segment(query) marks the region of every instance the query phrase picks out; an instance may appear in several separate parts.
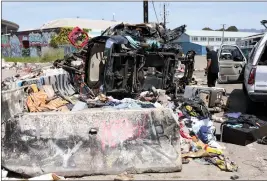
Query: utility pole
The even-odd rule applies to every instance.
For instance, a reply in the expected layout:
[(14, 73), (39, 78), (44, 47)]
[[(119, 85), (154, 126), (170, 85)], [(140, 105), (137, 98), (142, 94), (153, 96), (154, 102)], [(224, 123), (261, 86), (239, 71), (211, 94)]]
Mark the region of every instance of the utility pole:
[(143, 16), (144, 20), (144, 23), (148, 23), (149, 19), (148, 21), (148, 2), (149, 1), (145, 0), (143, 2), (143, 14), (144, 18)]
[[(163, 21), (163, 24), (166, 28), (166, 24), (169, 23), (167, 21), (167, 17), (169, 14), (169, 12), (167, 8), (169, 5), (170, 4), (164, 3), (163, 4), (163, 8), (161, 13), (160, 14), (161, 17)], [(161, 9), (161, 6), (160, 7)]]
[(225, 25), (227, 24), (222, 24), (223, 28), (222, 37), (222, 45), (224, 42), (224, 37)]
[(163, 7), (163, 19), (164, 27), (166, 27), (166, 6), (164, 2)]

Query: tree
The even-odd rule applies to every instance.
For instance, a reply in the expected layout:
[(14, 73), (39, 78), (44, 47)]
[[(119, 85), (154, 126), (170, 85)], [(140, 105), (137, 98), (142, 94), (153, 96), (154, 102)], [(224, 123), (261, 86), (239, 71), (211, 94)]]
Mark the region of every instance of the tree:
[(211, 28), (207, 27), (206, 27), (201, 30), (213, 31)]
[(227, 28), (226, 31), (238, 32), (238, 30), (236, 26), (231, 26)]
[(215, 30), (216, 31), (223, 31), (223, 28)]

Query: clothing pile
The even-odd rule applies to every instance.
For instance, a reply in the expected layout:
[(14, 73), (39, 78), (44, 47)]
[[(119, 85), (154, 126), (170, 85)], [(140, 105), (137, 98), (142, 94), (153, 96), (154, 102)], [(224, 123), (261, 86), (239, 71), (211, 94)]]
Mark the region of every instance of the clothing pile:
[(225, 126), (235, 128), (252, 129), (259, 129), (259, 127), (260, 127), (267, 124), (267, 123), (262, 120), (261, 120), (255, 116), (254, 115), (242, 114), (240, 112), (238, 113), (227, 113), (226, 116), (228, 118), (221, 126), (221, 127)]
[(181, 98), (180, 100), (176, 100), (175, 103), (176, 109), (175, 107), (174, 113), (178, 115), (178, 119), (180, 127), (181, 143), (182, 155), (183, 159), (183, 163), (188, 163), (190, 159), (197, 159), (197, 161), (200, 161), (205, 164), (213, 164), (217, 166), (222, 170), (227, 171), (237, 171), (238, 167), (235, 163), (229, 160), (223, 153), (224, 147), (223, 147), (217, 143), (215, 135), (215, 128), (211, 119), (211, 115), (207, 108), (205, 104), (201, 99), (196, 97), (197, 98), (189, 99)]

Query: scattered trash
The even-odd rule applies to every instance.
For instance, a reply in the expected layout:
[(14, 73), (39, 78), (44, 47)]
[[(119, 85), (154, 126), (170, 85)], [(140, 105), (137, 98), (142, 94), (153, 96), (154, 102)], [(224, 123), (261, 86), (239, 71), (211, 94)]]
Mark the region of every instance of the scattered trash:
[(78, 100), (74, 106), (71, 111), (78, 111), (83, 110), (87, 108), (88, 108), (87, 103), (79, 101)]
[(1, 170), (2, 172), (1, 176), (2, 174), (2, 178), (6, 178), (8, 173), (9, 172), (3, 169)]
[(119, 181), (130, 180), (134, 180), (134, 176), (130, 174), (127, 173), (127, 172), (123, 172), (125, 173), (122, 173), (118, 175), (114, 178), (114, 181)]
[(48, 98), (48, 94), (42, 90), (38, 90), (37, 86), (34, 84), (29, 87), (28, 92), (29, 94), (26, 100), (26, 104), (29, 111), (30, 112), (42, 112), (52, 110), (57, 110), (62, 106), (66, 105), (69, 102), (58, 97), (56, 97)]
[(193, 160), (196, 162), (204, 165), (211, 165), (211, 163), (205, 158), (198, 158)]
[(62, 180), (66, 180), (64, 177), (60, 176), (59, 176), (53, 173), (48, 173), (50, 174), (47, 174), (31, 178), (28, 179), (16, 178), (3, 177), (3, 174), (2, 176), (2, 180), (16, 180), (20, 181), (35, 180), (42, 180), (53, 181)]
[(267, 136), (265, 136), (261, 139), (259, 139), (258, 138), (257, 143), (265, 145), (267, 145)]
[(51, 174), (47, 174), (35, 177), (28, 179), (29, 180), (48, 180), (52, 181), (63, 180), (67, 180), (65, 178), (57, 175), (53, 173), (49, 173)]
[(235, 180), (239, 179), (239, 176), (235, 175), (234, 175), (230, 177), (231, 180)]
[(237, 172), (238, 168), (238, 166), (234, 162), (229, 160), (229, 158), (228, 158), (223, 155), (220, 155), (216, 157), (209, 157), (208, 160), (215, 165), (219, 167), (222, 171)]
[(190, 162), (189, 159), (183, 158), (182, 159), (182, 164), (188, 164)]
[(226, 119), (223, 117), (218, 117), (214, 115), (212, 115), (212, 119), (214, 122), (223, 123)]

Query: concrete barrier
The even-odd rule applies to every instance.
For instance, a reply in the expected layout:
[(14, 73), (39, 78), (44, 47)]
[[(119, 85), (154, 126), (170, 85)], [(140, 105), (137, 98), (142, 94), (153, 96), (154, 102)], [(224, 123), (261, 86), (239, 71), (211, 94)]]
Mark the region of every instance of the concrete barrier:
[(1, 120), (2, 124), (9, 119), (15, 115), (23, 112), (25, 103), (26, 96), (25, 91), (24, 92), (25, 87), (21, 87), (16, 89), (6, 91), (2, 91), (1, 96), (1, 111), (2, 115)]
[(35, 176), (52, 172), (64, 176), (81, 176), (95, 174), (117, 174), (127, 170), (130, 173), (159, 172), (172, 172), (181, 171), (182, 166), (179, 131), (179, 127), (175, 120), (170, 109), (151, 108), (151, 109), (120, 110), (108, 109), (88, 109), (83, 111), (73, 112), (24, 113), (13, 119), (7, 121), (2, 124), (2, 166), (7, 169), (18, 173), (30, 176)]

